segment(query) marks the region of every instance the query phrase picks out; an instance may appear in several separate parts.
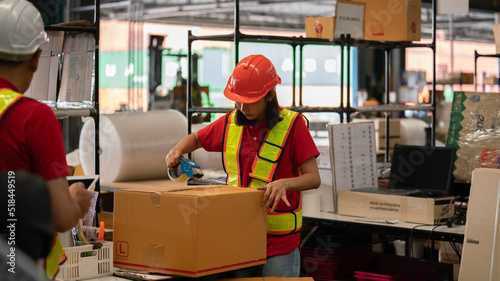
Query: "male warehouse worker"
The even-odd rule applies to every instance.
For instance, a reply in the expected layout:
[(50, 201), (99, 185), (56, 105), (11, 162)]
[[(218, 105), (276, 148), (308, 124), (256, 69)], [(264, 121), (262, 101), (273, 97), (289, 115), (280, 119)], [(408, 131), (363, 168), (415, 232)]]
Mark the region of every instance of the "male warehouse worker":
[[(67, 177), (69, 173), (67, 166), (61, 127), (53, 111), (45, 105), (22, 95), (29, 87), (34, 74), (37, 69), (41, 52), (40, 46), (48, 41), (40, 13), (30, 2), (23, 0), (0, 0), (0, 133), (0, 170), (11, 173), (22, 170), (38, 175), (45, 179), (50, 199), (52, 221), (56, 231), (61, 232), (68, 231), (77, 224), (78, 220), (86, 214), (90, 205), (91, 193), (85, 189), (83, 183), (75, 183), (68, 187)], [(45, 260), (45, 269), (48, 277), (53, 278), (57, 273), (60, 262), (64, 261), (65, 255), (56, 233), (49, 253)], [(29, 206), (15, 206), (19, 208), (29, 208)], [(23, 190), (16, 190), (19, 194)]]

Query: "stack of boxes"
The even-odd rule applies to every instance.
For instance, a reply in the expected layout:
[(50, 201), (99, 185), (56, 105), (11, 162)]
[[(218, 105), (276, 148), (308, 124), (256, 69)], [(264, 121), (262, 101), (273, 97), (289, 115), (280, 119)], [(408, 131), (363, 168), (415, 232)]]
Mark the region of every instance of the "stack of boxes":
[[(421, 0), (361, 0), (351, 1), (337, 0), (336, 17), (310, 17), (306, 18), (306, 37), (332, 39), (339, 38), (341, 34), (350, 34), (352, 38), (377, 41), (419, 41), (421, 38)], [(362, 36), (352, 36), (360, 33), (359, 24), (363, 29), (361, 32)], [(341, 24), (347, 21), (353, 24)], [(359, 8), (364, 6), (364, 10)]]

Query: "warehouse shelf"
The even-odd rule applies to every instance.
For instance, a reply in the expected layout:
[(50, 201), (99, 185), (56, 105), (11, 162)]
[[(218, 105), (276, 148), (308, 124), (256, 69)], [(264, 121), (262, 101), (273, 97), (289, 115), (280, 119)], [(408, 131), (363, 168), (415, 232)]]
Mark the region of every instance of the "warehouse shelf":
[[(98, 175), (100, 170), (99, 153), (99, 70), (99, 40), (100, 4), (100, 0), (94, 0), (94, 5), (89, 6), (94, 13), (94, 22), (89, 24), (92, 26), (68, 26), (67, 23), (55, 25), (50, 25), (43, 27), (47, 31), (62, 31), (66, 33), (89, 33), (93, 35), (95, 44), (94, 49), (93, 75), (92, 76), (93, 82), (92, 86), (93, 90), (93, 96), (91, 101), (69, 102), (41, 101), (40, 102), (47, 104), (54, 112), (57, 118), (78, 117), (90, 117), (94, 119), (95, 129), (95, 170)], [(61, 78), (59, 72), (57, 84), (56, 101), (59, 101), (59, 86)], [(100, 184), (98, 179), (94, 191), (100, 192)], [(98, 204), (96, 206), (96, 212), (99, 213)], [(79, 25), (83, 25), (86, 23), (78, 22)]]
[[(500, 58), (500, 54), (480, 54), (476, 51), (478, 50), (474, 50), (474, 90), (477, 91), (477, 59), (481, 57), (498, 58)], [(484, 84), (483, 86), (483, 92), (484, 90)]]
[(371, 106), (353, 107), (356, 112), (398, 112), (412, 110), (428, 111), (432, 111), (434, 109), (433, 106), (429, 105), (422, 104), (420, 105), (407, 105), (391, 104), (387, 104), (389, 105)]
[(86, 32), (91, 33), (95, 36), (98, 36), (98, 28), (96, 27), (89, 27), (69, 26), (65, 26), (49, 25), (51, 26), (46, 26), (43, 28), (47, 31), (58, 31), (77, 32), (81, 32), (79, 33)]
[[(213, 112), (211, 108), (193, 108), (191, 99), (192, 87), (192, 45), (194, 41), (223, 41), (234, 42), (235, 46), (234, 53), (235, 62), (239, 61), (239, 42), (259, 42), (266, 43), (287, 44), (293, 47), (293, 73), (299, 73), (299, 97), (298, 106), (295, 99), (296, 95), (296, 79), (294, 74), (292, 78), (292, 105), (287, 108), (300, 112), (332, 112), (340, 114), (340, 122), (344, 123), (344, 113), (346, 122), (350, 122), (351, 114), (357, 112), (399, 112), (409, 110), (416, 110), (429, 111), (431, 115), (431, 128), (430, 141), (431, 145), (435, 145), (436, 109), (436, 103), (435, 99), (436, 85), (436, 0), (432, 0), (432, 43), (396, 42), (388, 42), (352, 39), (349, 35), (331, 40), (327, 39), (296, 37), (244, 34), (240, 32), (239, 19), (239, 0), (235, 0), (234, 19), (234, 32), (230, 34), (194, 36), (189, 30), (188, 35), (188, 58), (187, 99), (188, 134), (191, 133), (191, 116), (196, 113)], [(344, 53), (347, 52), (347, 57), (350, 57), (351, 47), (381, 49), (385, 51), (385, 73), (389, 73), (390, 59), (390, 54), (393, 49), (418, 48), (430, 48), (433, 54), (432, 61), (433, 65), (431, 101), (429, 105), (393, 105), (389, 103), (389, 75), (385, 75), (385, 105), (380, 106), (352, 107), (350, 103), (350, 61), (344, 62)], [(341, 69), (347, 68), (346, 75), (343, 70), (340, 74), (340, 107), (311, 107), (303, 106), (302, 101), (302, 47), (306, 45), (332, 45), (340, 47)], [(385, 147), (386, 147), (385, 160), (388, 161), (389, 149), (389, 140), (387, 137)], [(386, 114), (386, 132), (389, 132), (389, 114)], [(296, 65), (297, 47), (299, 56), (298, 65)], [(344, 90), (344, 79), (347, 85)]]
[(66, 109), (56, 108), (58, 109), (53, 109), (55, 114), (57, 118), (76, 117), (92, 117), (98, 114), (96, 110), (92, 108), (84, 109)]

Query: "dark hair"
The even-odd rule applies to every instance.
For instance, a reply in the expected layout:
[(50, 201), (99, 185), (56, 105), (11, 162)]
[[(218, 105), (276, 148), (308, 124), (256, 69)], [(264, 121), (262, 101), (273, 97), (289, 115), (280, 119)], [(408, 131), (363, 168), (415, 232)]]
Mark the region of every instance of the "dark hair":
[[(278, 122), (282, 120), (280, 116), (280, 108), (277, 97), (275, 89), (271, 89), (265, 97), (270, 96), (274, 91), (274, 98), (267, 103), (266, 112), (266, 124), (269, 130), (273, 128)], [(243, 113), (239, 110), (237, 110), (235, 120), (237, 125), (241, 126), (250, 125), (254, 125), (254, 121), (247, 119)]]

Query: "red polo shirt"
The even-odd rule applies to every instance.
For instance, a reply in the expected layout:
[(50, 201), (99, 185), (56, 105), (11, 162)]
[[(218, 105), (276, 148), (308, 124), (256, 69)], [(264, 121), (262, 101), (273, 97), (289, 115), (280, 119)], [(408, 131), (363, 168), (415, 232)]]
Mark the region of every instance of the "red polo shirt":
[[(69, 171), (67, 167), (61, 126), (54, 113), (50, 107), (27, 97), (23, 97), (13, 106), (8, 110), (0, 120), (0, 170), (9, 171), (24, 170), (43, 177), (46, 180), (69, 175)], [(20, 91), (10, 82), (0, 77), (0, 89), (6, 88), (18, 92)]]
[[(307, 160), (312, 157), (317, 157), (319, 152), (312, 138), (304, 120), (300, 117), (295, 123), (290, 134), (275, 175), (275, 179), (295, 177), (299, 175), (299, 167)], [(249, 175), (253, 161), (266, 131), (266, 124), (263, 122), (256, 126), (245, 125), (243, 132), (240, 156), (240, 166), (243, 171), (242, 182), (246, 185), (249, 181)], [(223, 135), (226, 115), (197, 132), (200, 143), (205, 150), (214, 152), (221, 152), (223, 145)], [(284, 236), (268, 236), (267, 243), (267, 255), (271, 256), (288, 254), (300, 245), (300, 233)], [(278, 210), (290, 210), (295, 208), (299, 202), (299, 192), (295, 191), (287, 191), (287, 197), (292, 207), (288, 207), (282, 200), (278, 205)]]

